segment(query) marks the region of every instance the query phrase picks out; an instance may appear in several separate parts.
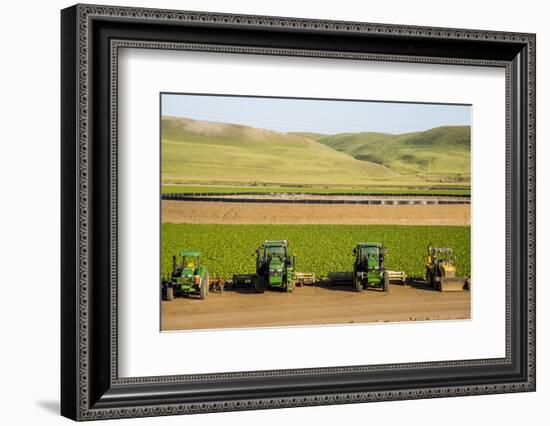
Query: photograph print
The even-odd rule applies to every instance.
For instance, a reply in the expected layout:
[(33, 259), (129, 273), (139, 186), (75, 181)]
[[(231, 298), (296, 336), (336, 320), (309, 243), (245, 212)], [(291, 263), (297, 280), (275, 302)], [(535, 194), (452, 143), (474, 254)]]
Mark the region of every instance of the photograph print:
[(394, 322), (469, 320), (471, 316), (471, 105), (374, 101), (368, 100), (317, 99), (180, 93), (160, 93), (160, 134), (161, 168), (160, 186), (161, 232), (161, 331), (340, 325)]

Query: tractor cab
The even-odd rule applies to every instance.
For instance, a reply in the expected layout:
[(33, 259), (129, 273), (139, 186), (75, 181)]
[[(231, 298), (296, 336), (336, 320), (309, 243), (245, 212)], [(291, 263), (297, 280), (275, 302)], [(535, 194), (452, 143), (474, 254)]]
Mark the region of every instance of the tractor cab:
[(453, 250), (450, 248), (438, 248), (430, 247), (428, 255), (428, 261), (440, 266), (446, 265), (450, 266), (454, 264), (455, 260)]
[(386, 252), (385, 248), (383, 247), (381, 243), (359, 243), (354, 250), (354, 254), (356, 255), (356, 262), (358, 269), (362, 271), (375, 270), (380, 270), (384, 268), (384, 256)]
[(173, 268), (172, 277), (175, 278), (180, 277), (191, 278), (196, 270), (200, 267), (200, 260), (201, 252), (197, 251), (182, 251), (180, 254), (180, 263), (177, 262), (177, 257), (173, 255)]
[(282, 241), (266, 241), (260, 249), (263, 255), (264, 261), (269, 262), (277, 262), (284, 263), (290, 266), (292, 259), (287, 253), (287, 249), (288, 245), (286, 241)]

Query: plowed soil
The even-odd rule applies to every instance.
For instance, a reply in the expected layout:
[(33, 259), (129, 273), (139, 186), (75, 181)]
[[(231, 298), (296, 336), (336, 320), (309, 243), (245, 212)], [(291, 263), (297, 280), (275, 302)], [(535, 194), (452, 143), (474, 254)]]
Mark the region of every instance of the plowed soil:
[(365, 205), (343, 204), (330, 205), (250, 203), (212, 202), (177, 201), (162, 200), (162, 223), (231, 224), (385, 224), (408, 225), (459, 225), (466, 226), (470, 225), (470, 205)]
[(268, 290), (262, 294), (257, 294), (251, 289), (238, 289), (226, 291), (222, 294), (211, 292), (205, 300), (184, 297), (162, 302), (162, 331), (183, 330), (258, 327), (363, 323), (379, 322), (470, 319), (470, 291), (441, 293), (427, 288), (421, 282), (406, 286), (390, 285), (390, 291), (386, 293), (376, 290), (368, 290), (358, 293), (352, 290), (351, 286), (306, 286), (295, 289), (293, 293), (288, 294), (280, 291)]

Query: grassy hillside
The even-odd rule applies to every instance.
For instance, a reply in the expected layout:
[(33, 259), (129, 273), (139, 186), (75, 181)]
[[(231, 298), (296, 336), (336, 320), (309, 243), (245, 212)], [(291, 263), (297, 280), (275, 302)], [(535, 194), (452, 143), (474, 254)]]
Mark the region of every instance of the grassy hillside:
[(409, 185), (430, 186), (434, 184), (468, 185), (470, 180), (470, 126), (444, 126), (425, 131), (398, 135), (370, 132), (325, 135), (316, 133), (282, 133), (239, 125), (164, 116), (162, 120), (162, 179), (164, 184), (205, 184), (224, 185), (229, 184), (263, 186), (331, 186), (366, 187), (394, 185), (398, 187)]
[(327, 136), (311, 136), (321, 143), (331, 147), (340, 152), (346, 153), (358, 160), (372, 162), (385, 166), (402, 175), (416, 175), (430, 181), (469, 182), (470, 176), (470, 126), (444, 126), (421, 132), (417, 132), (398, 135), (371, 132), (357, 133), (346, 133)]
[(383, 164), (355, 158), (345, 152), (341, 152), (308, 136), (297, 134), (288, 134), (238, 125), (164, 116), (162, 120), (162, 183), (222, 183), (318, 185), (365, 185), (390, 179), (400, 179), (399, 174)]

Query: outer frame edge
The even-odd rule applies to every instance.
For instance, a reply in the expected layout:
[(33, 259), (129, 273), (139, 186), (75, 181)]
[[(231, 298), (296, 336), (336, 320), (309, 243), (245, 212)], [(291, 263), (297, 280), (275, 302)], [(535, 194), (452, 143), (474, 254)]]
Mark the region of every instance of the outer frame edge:
[(61, 11), (61, 123), (61, 141), (60, 152), (62, 169), (61, 174), (61, 284), (60, 292), (61, 304), (61, 380), (60, 411), (62, 415), (76, 421), (79, 416), (77, 404), (78, 377), (77, 330), (77, 292), (76, 277), (77, 263), (76, 242), (77, 222), (75, 213), (77, 192), (76, 175), (76, 88), (77, 25), (77, 6), (72, 6)]
[[(403, 391), (406, 395), (400, 398), (398, 394), (379, 392), (379, 398), (348, 398), (344, 395), (327, 395), (320, 401), (318, 397), (299, 398), (300, 400), (281, 398), (274, 402), (274, 406), (263, 407), (253, 401), (234, 401), (227, 405), (207, 404), (199, 407), (185, 406), (179, 404), (156, 407), (127, 408), (100, 410), (87, 408), (86, 369), (87, 356), (82, 340), (87, 328), (87, 273), (85, 264), (87, 243), (86, 193), (81, 190), (87, 186), (86, 127), (86, 112), (82, 108), (87, 99), (86, 90), (82, 91), (87, 79), (86, 60), (88, 45), (86, 20), (90, 15), (111, 16), (128, 16), (127, 12), (140, 14), (140, 18), (164, 20), (183, 16), (192, 21), (199, 19), (203, 21), (227, 17), (231, 24), (265, 26), (265, 20), (272, 20), (282, 28), (297, 25), (305, 25), (304, 28), (315, 28), (315, 24), (327, 25), (326, 31), (348, 31), (347, 24), (351, 26), (357, 24), (358, 31), (376, 31), (390, 34), (395, 28), (406, 28), (416, 37), (471, 37), (482, 40), (504, 40), (527, 44), (529, 48), (528, 59), (528, 70), (533, 76), (529, 78), (529, 111), (533, 116), (529, 121), (529, 145), (528, 149), (529, 159), (527, 166), (533, 182), (528, 184), (528, 193), (527, 202), (530, 207), (528, 216), (530, 235), (527, 260), (529, 272), (529, 287), (530, 309), (534, 308), (534, 236), (530, 236), (535, 226), (534, 197), (534, 146), (535, 141), (534, 118), (535, 84), (534, 77), (534, 55), (535, 35), (527, 33), (503, 33), (492, 31), (448, 29), (444, 28), (412, 27), (397, 25), (354, 23), (318, 20), (237, 15), (196, 12), (183, 12), (149, 9), (141, 9), (77, 5), (77, 19), (80, 24), (78, 36), (78, 55), (80, 59), (80, 109), (78, 113), (80, 133), (77, 131), (79, 142), (78, 162), (80, 166), (78, 204), (80, 232), (79, 243), (79, 266), (80, 288), (79, 298), (81, 310), (76, 318), (79, 324), (79, 381), (76, 387), (78, 405), (76, 418), (86, 420), (97, 418), (132, 417), (196, 412), (205, 412), (331, 404), (396, 399), (426, 398), (451, 395), (432, 394), (430, 390)], [(462, 391), (457, 388), (456, 396), (489, 393), (532, 391), (536, 388), (534, 375), (525, 382), (498, 385), (498, 391), (492, 392), (489, 385)], [(533, 363), (527, 369), (534, 373), (534, 314), (529, 314), (529, 331), (532, 336), (528, 338), (529, 358)], [(449, 30), (448, 34), (439, 34), (438, 30)], [(237, 21), (250, 19), (251, 23)]]

